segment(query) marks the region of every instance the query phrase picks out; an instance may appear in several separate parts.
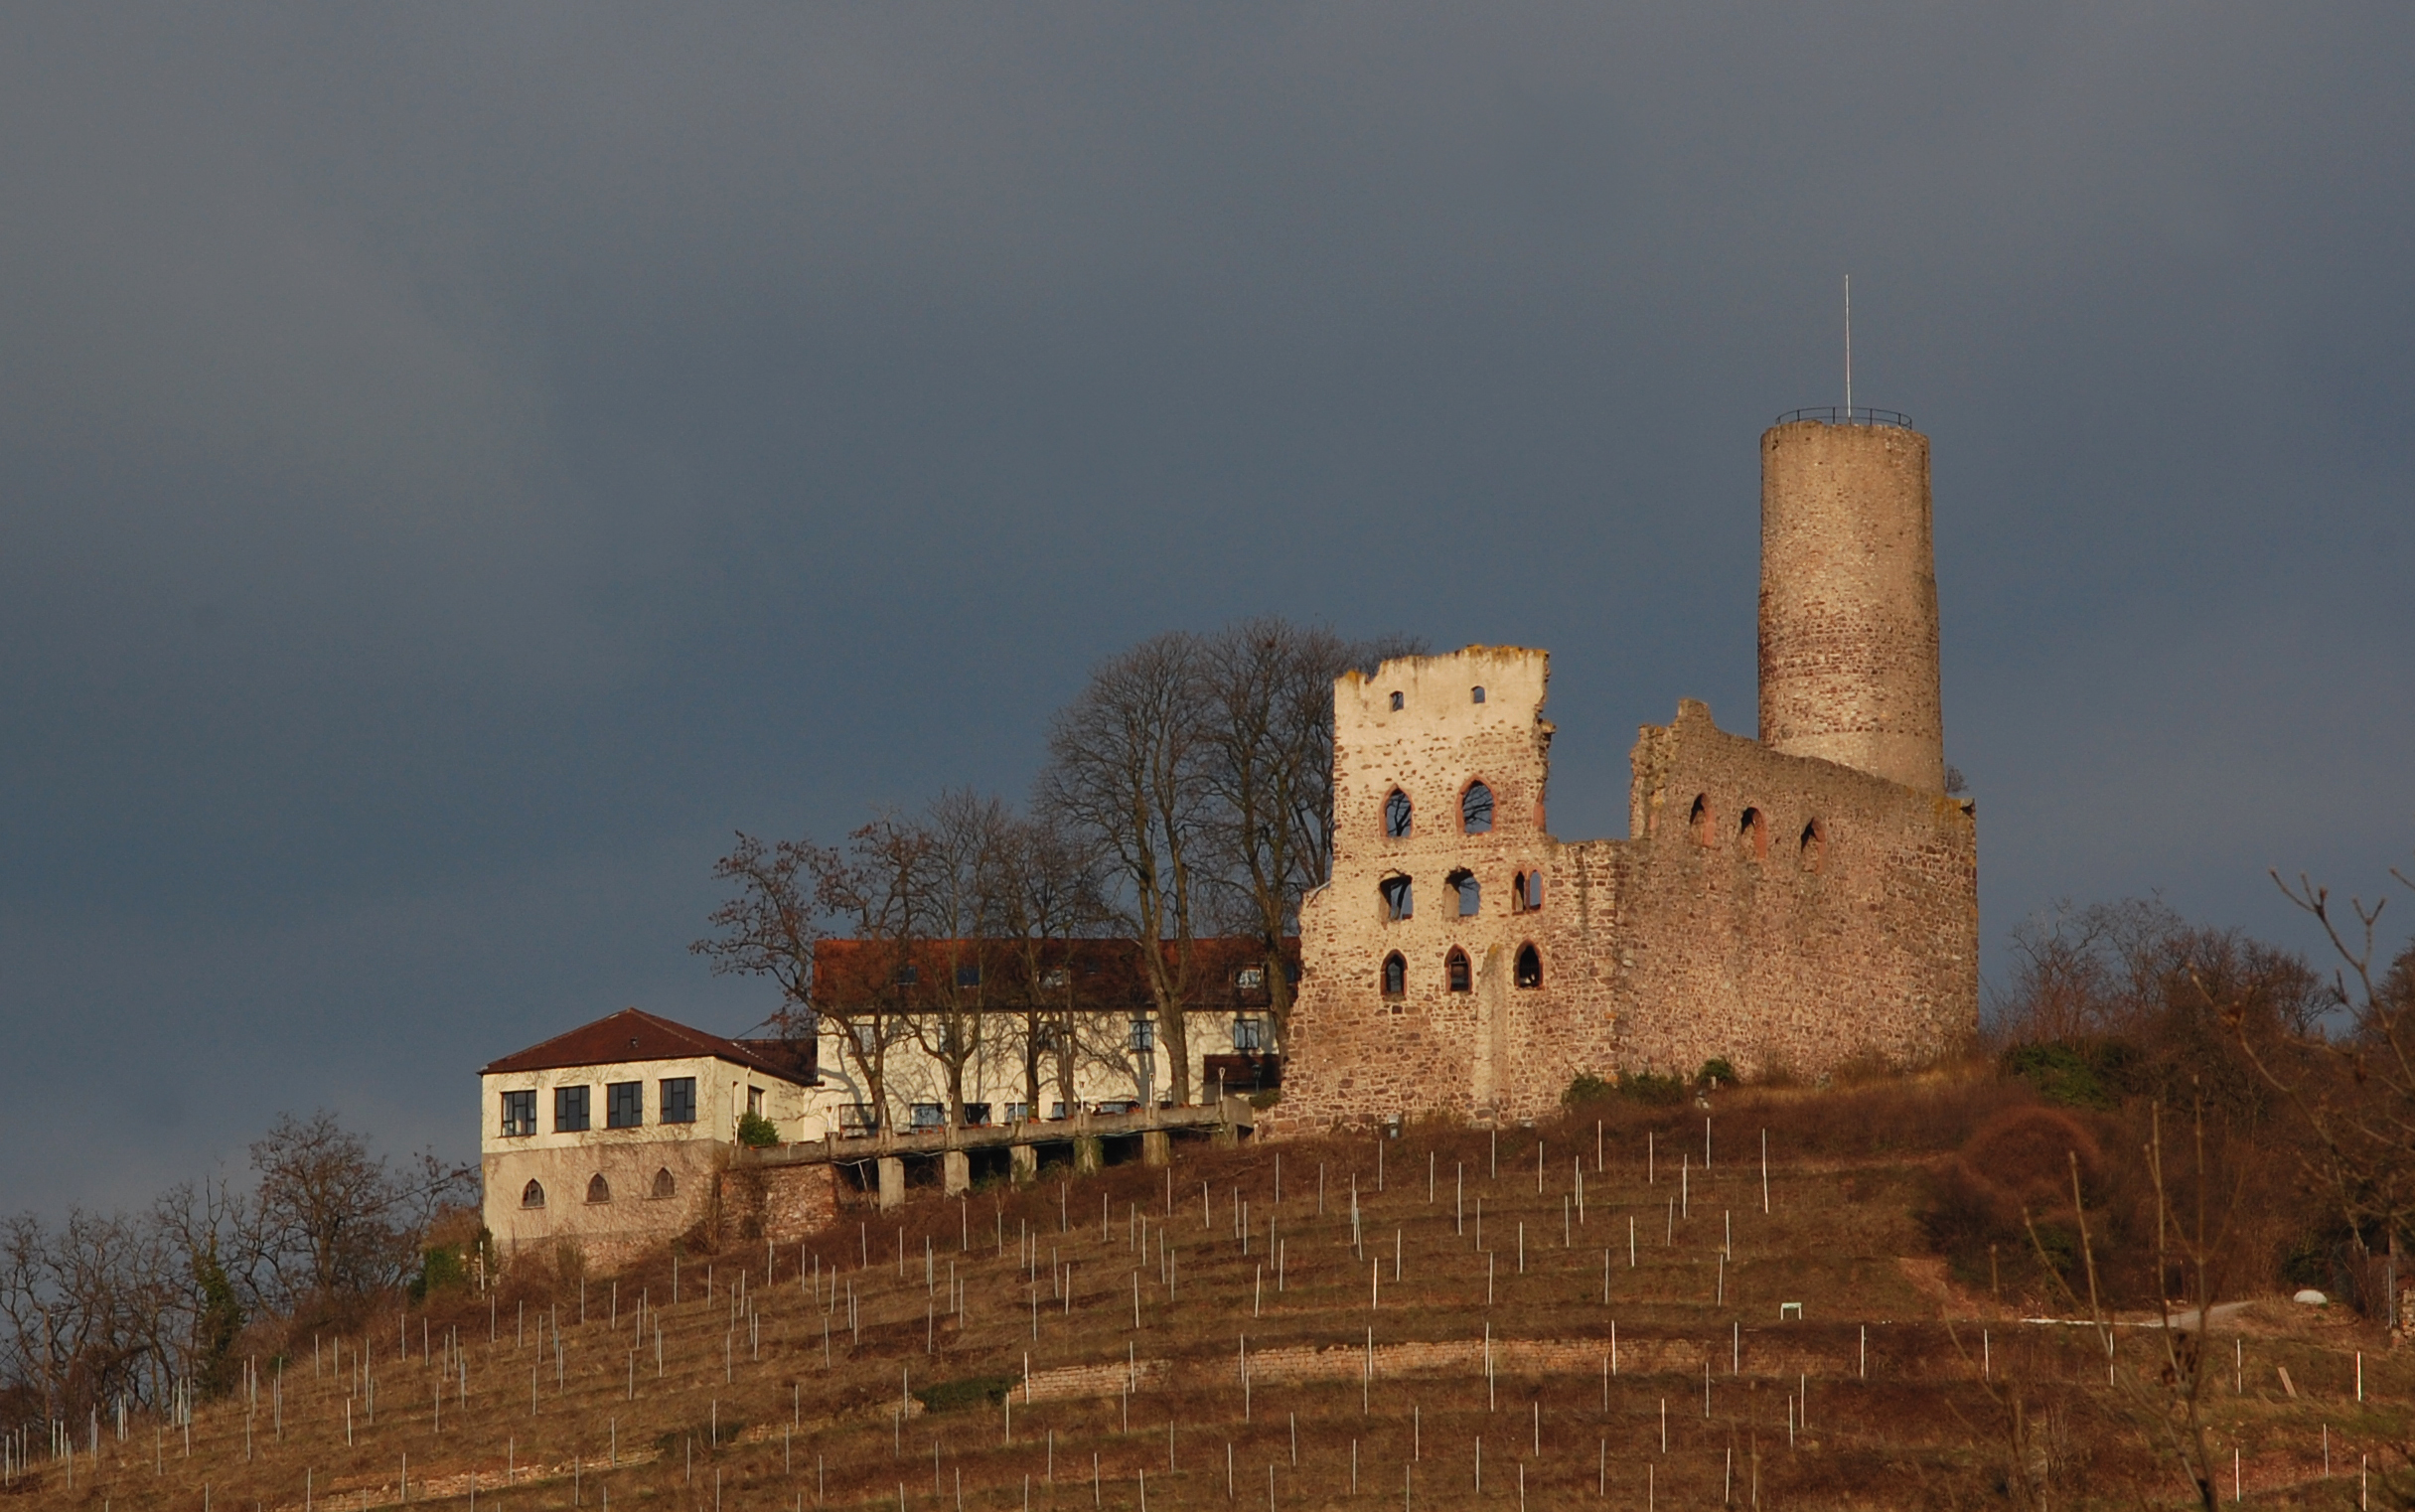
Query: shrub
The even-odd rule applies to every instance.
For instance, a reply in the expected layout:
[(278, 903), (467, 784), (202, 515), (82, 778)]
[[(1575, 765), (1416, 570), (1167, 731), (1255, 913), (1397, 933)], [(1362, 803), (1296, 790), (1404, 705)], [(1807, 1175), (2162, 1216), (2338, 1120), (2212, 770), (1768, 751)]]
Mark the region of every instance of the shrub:
[(2131, 1084), (2143, 1058), (2136, 1046), (2122, 1039), (2108, 1038), (2079, 1038), (2020, 1044), (2006, 1049), (2000, 1062), (2004, 1074), (2032, 1085), (2047, 1101), (2069, 1107), (2110, 1110), (2118, 1106), (2124, 1093), (2133, 1089)]
[(984, 1376), (934, 1384), (915, 1390), (912, 1394), (932, 1413), (1003, 1403), (1012, 1387), (1012, 1378), (1004, 1376)]
[(1739, 1080), (1731, 1062), (1723, 1057), (1715, 1057), (1705, 1062), (1697, 1078), (1697, 1085), (1707, 1087), (1736, 1085)]
[(1589, 1073), (1580, 1073), (1571, 1083), (1560, 1099), (1562, 1106), (1573, 1107), (1587, 1103), (1602, 1101), (1612, 1096), (1617, 1090), (1611, 1083)]
[(424, 1302), (430, 1293), (467, 1285), (469, 1278), (469, 1267), (462, 1251), (458, 1246), (444, 1245), (423, 1250), (421, 1268), (408, 1286), (408, 1293), (413, 1302)]
[(1667, 1105), (1682, 1101), (1689, 1089), (1688, 1083), (1677, 1075), (1657, 1075), (1648, 1071), (1622, 1074), (1617, 1089), (1621, 1096), (1649, 1105)]
[(1928, 1204), (1918, 1216), (1933, 1248), (1955, 1262), (1964, 1275), (1985, 1274), (1987, 1252), (1997, 1250), (2017, 1276), (2034, 1270), (2038, 1249), (2044, 1250), (2048, 1266), (2068, 1277), (2077, 1254), (2070, 1161), (2077, 1156), (2083, 1192), (2096, 1186), (2104, 1158), (2096, 1137), (2069, 1113), (2041, 1107), (2005, 1109), (1975, 1131), (1952, 1161), (1931, 1178)]
[(778, 1144), (780, 1140), (776, 1126), (769, 1120), (750, 1112), (741, 1116), (736, 1132), (739, 1142), (752, 1147), (766, 1147)]

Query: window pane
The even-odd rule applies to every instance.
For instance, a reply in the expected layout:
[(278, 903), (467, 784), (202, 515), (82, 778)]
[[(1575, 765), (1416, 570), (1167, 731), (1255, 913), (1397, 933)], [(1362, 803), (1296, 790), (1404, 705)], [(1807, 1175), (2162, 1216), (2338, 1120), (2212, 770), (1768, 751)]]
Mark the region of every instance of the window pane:
[(589, 1087), (583, 1086), (557, 1088), (555, 1100), (555, 1132), (583, 1132), (589, 1130)]
[(624, 1128), (639, 1127), (643, 1120), (642, 1082), (613, 1083), (607, 1086), (607, 1126), (611, 1128)]
[(666, 1078), (661, 1083), (661, 1122), (668, 1124), (695, 1122), (695, 1079), (690, 1078)]

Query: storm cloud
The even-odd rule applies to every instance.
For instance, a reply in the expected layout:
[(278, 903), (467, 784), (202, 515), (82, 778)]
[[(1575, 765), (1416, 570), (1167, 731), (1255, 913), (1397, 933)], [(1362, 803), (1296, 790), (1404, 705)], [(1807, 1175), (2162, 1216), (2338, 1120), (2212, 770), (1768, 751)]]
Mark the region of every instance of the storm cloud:
[(1840, 278), (1855, 277), (1855, 400), (1906, 409), (1933, 438), (1948, 750), (1978, 799), (1987, 941), (2052, 900), (2161, 892), (2185, 913), (2312, 947), (2267, 866), (2368, 892), (2415, 848), (2410, 399), (2415, 399), (2415, 18), (2404, 7), (1296, 5), (1211, 7), (61, 7), (13, 12), (0, 55), (0, 1021), (17, 1087), (0, 1118), (0, 1207), (122, 1202), (230, 1158), (281, 1109), (331, 1108), (389, 1144), (474, 1152), (479, 1063), (626, 1002), (736, 1031), (772, 1004), (689, 958), (731, 830), (826, 835), (959, 782), (1020, 795), (1039, 763), (1044, 720), (1097, 660), (1153, 631), (1257, 613), (1554, 651), (1555, 831), (1622, 834), (1632, 731), (1700, 695), (1728, 729), (1752, 729), (1758, 431), (1785, 408), (1842, 402)]

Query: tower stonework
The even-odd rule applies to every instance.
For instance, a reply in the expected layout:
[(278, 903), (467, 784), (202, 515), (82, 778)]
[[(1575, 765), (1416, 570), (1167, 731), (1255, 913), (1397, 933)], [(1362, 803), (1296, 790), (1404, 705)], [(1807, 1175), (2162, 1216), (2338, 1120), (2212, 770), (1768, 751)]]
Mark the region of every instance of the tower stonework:
[[(1978, 1028), (1976, 806), (1944, 792), (1926, 438), (1904, 426), (1782, 422), (1764, 435), (1760, 739), (1720, 731), (1704, 703), (1683, 699), (1671, 724), (1643, 726), (1633, 751), (1628, 838), (1562, 842), (1548, 832), (1543, 809), (1553, 727), (1544, 717), (1549, 658), (1539, 650), (1493, 646), (1392, 661), (1336, 681), (1332, 870), (1300, 907), (1302, 977), (1285, 1042), (1284, 1092), (1271, 1126), (1303, 1130), (1426, 1114), (1492, 1122), (1547, 1114), (1578, 1075), (1692, 1074), (1717, 1057), (1743, 1073), (1817, 1076), (1855, 1059), (1915, 1063), (1951, 1050)], [(1482, 830), (1467, 823), (1464, 797), (1480, 782), (1492, 803)]]
[(1759, 606), (1759, 739), (1774, 752), (1824, 759), (1924, 791), (1944, 791), (1937, 597), (1933, 561), (1928, 438), (1906, 426), (1803, 420), (1775, 425), (1762, 435), (1762, 549)]

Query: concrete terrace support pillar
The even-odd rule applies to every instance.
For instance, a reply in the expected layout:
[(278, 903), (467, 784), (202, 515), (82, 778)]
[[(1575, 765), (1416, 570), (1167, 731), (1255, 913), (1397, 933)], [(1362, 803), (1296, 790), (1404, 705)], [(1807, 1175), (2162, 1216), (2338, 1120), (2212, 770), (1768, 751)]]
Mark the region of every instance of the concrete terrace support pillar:
[(1141, 1149), (1144, 1164), (1151, 1167), (1162, 1167), (1170, 1162), (1170, 1134), (1164, 1130), (1147, 1130), (1141, 1134)]
[(1077, 1135), (1074, 1140), (1075, 1174), (1080, 1175), (1094, 1174), (1103, 1167), (1104, 1145), (1099, 1135), (1083, 1134)]
[(1012, 1179), (1016, 1185), (1028, 1184), (1036, 1179), (1038, 1164), (1036, 1146), (1018, 1143), (1010, 1146), (1010, 1166)]
[(969, 1191), (971, 1186), (969, 1153), (960, 1149), (951, 1149), (943, 1154), (943, 1190), (945, 1195), (958, 1195)]
[(903, 1158), (896, 1156), (880, 1156), (876, 1161), (878, 1180), (878, 1207), (883, 1212), (892, 1211), (902, 1206), (905, 1200), (905, 1172)]

